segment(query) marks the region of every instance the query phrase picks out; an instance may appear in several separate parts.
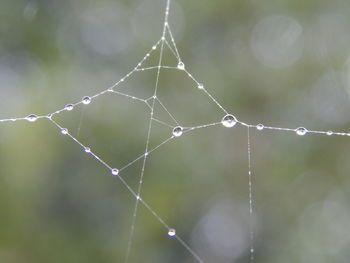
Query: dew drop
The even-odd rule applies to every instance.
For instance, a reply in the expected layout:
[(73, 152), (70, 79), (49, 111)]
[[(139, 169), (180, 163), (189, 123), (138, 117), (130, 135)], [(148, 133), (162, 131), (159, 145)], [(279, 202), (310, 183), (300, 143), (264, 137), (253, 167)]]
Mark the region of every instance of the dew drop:
[(72, 111), (74, 108), (73, 104), (68, 104), (65, 106), (65, 110), (70, 111)]
[(26, 120), (30, 122), (34, 122), (38, 119), (37, 115), (31, 114), (32, 115), (28, 115), (26, 118)]
[(204, 85), (201, 83), (198, 84), (198, 89), (203, 90), (204, 89)]
[(91, 151), (92, 150), (88, 147), (85, 147), (84, 150), (86, 153), (90, 153)]
[(330, 136), (334, 134), (334, 132), (332, 131), (327, 131), (326, 134)]
[(61, 132), (63, 135), (67, 135), (68, 133), (68, 129), (64, 128), (63, 129), (62, 127)]
[(82, 98), (82, 103), (87, 105), (88, 104), (91, 102), (91, 98), (88, 96), (86, 96)]
[(158, 47), (155, 45), (151, 48), (154, 50)]
[(257, 130), (263, 130), (264, 129), (264, 125), (263, 124), (259, 124), (256, 126)]
[(117, 168), (113, 168), (111, 171), (111, 172), (113, 176), (117, 176), (119, 174), (119, 170)]
[(230, 128), (235, 126), (237, 122), (237, 119), (235, 118), (236, 117), (230, 114), (229, 114), (225, 116), (224, 117), (221, 122), (222, 122), (223, 126)]
[(295, 130), (297, 134), (298, 135), (302, 136), (306, 134), (308, 132), (306, 128), (302, 127), (300, 127)]
[(176, 234), (176, 230), (174, 229), (169, 229), (168, 234), (169, 237), (174, 237)]
[(178, 69), (183, 70), (185, 69), (185, 67), (184, 63), (180, 61), (177, 66)]
[(183, 128), (180, 126), (178, 126), (174, 128), (172, 132), (173, 136), (178, 137), (182, 135), (183, 133)]

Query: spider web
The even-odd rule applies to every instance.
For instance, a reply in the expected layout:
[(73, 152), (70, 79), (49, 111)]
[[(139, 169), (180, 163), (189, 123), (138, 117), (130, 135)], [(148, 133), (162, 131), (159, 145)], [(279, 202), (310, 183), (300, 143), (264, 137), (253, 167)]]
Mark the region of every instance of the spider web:
[[(64, 107), (48, 114), (40, 115), (30, 114), (25, 117), (0, 119), (0, 122), (13, 122), (22, 121), (35, 122), (40, 119), (48, 121), (56, 127), (58, 131), (80, 147), (82, 151), (91, 156), (104, 167), (111, 175), (116, 177), (134, 198), (133, 211), (124, 262), (129, 262), (135, 238), (136, 223), (141, 206), (148, 210), (151, 214), (163, 227), (169, 238), (176, 240), (197, 262), (206, 262), (185, 240), (176, 230), (176, 228), (168, 224), (163, 218), (143, 196), (143, 189), (145, 182), (145, 173), (150, 156), (169, 143), (198, 130), (215, 127), (235, 128), (240, 125), (246, 129), (247, 139), (247, 154), (248, 200), (250, 227), (249, 237), (250, 241), (249, 252), (251, 261), (255, 260), (255, 252), (254, 209), (253, 188), (253, 179), (251, 139), (251, 130), (263, 131), (270, 130), (293, 133), (299, 136), (314, 134), (330, 136), (350, 136), (350, 133), (327, 130), (312, 130), (304, 127), (288, 128), (260, 124), (251, 124), (241, 120), (235, 114), (231, 114), (216, 98), (203, 83), (194, 76), (186, 65), (174, 38), (169, 20), (171, 0), (167, 0), (164, 16), (163, 30), (159, 39), (151, 47), (144, 57), (137, 63), (135, 67), (110, 87), (92, 95), (84, 96), (79, 101), (68, 104)], [(143, 105), (146, 110), (147, 118), (147, 132), (143, 150), (140, 154), (126, 163), (117, 166), (106, 161), (105, 157), (95, 152), (93, 147), (79, 139), (80, 124), (76, 133), (62, 124), (58, 119), (60, 115), (73, 112), (78, 108), (94, 105), (99, 97), (116, 96), (125, 98), (131, 102)], [(188, 125), (178, 118), (176, 111), (171, 110), (160, 95), (160, 88), (167, 88), (159, 86), (161, 74), (168, 71), (174, 71), (179, 72), (188, 78), (193, 85), (189, 88), (196, 89), (204, 95), (211, 104), (215, 106), (222, 115), (221, 119), (209, 123)], [(146, 72), (155, 72), (155, 79), (150, 96), (140, 97), (128, 92), (128, 84), (132, 76)], [(155, 125), (160, 126), (168, 131), (168, 137), (154, 145), (151, 141)], [(141, 163), (135, 188), (131, 186), (126, 179), (129, 168)]]

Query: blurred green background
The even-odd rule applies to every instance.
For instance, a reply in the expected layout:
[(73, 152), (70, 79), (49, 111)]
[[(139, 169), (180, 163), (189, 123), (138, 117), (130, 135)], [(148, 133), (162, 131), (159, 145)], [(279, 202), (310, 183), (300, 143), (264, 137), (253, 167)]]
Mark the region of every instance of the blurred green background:
[[(186, 67), (218, 100), (224, 107), (243, 121), (292, 128), (303, 126), (309, 129), (348, 131), (350, 122), (350, 65), (348, 60), (350, 48), (350, 2), (346, 0), (295, 0), (273, 1), (241, 0), (172, 0), (170, 22), (181, 55)], [(117, 178), (111, 177), (106, 169), (74, 143), (59, 133), (53, 124), (45, 120), (34, 122), (1, 123), (0, 129), (0, 262), (11, 263), (70, 262), (124, 262), (134, 203), (134, 199)], [(47, 1), (0, 0), (0, 118), (23, 117), (31, 113), (46, 114), (107, 88), (132, 69), (161, 35), (165, 0), (103, 0)], [(348, 262), (350, 239), (350, 192), (349, 167), (350, 142), (348, 137), (317, 135), (297, 136), (293, 133), (251, 130), (256, 262)], [(207, 262), (249, 262), (249, 216), (247, 164), (247, 129), (240, 126), (230, 129), (218, 126), (189, 133), (167, 144), (150, 155), (146, 167), (142, 196), (163, 219)], [(54, 119), (113, 167), (122, 167), (144, 152), (149, 114), (146, 105), (112, 94), (99, 97), (90, 104), (61, 114)], [(184, 127), (220, 121), (224, 115), (181, 71), (160, 71), (159, 96)], [(166, 231), (144, 207), (140, 206), (129, 262), (197, 262), (176, 240), (168, 237)], [(144, 98), (151, 96), (155, 83), (155, 70), (135, 74), (120, 86), (120, 91)], [(151, 148), (170, 136), (172, 129), (154, 123), (151, 139)], [(121, 175), (136, 190), (142, 162), (137, 162)], [(175, 67), (176, 61), (166, 53), (164, 63)], [(158, 118), (166, 120), (166, 115), (156, 114)]]

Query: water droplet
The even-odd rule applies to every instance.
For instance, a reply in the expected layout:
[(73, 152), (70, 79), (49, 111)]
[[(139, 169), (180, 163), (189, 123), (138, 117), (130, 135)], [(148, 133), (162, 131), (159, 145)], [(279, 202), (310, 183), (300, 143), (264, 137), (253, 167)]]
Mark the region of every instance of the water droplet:
[(169, 229), (168, 234), (169, 237), (174, 237), (176, 234), (176, 230), (174, 229)]
[(84, 150), (86, 153), (90, 153), (91, 151), (92, 150), (88, 147), (85, 147)]
[(326, 134), (330, 136), (334, 134), (334, 132), (332, 131), (327, 131), (327, 133)]
[(30, 122), (34, 122), (38, 119), (37, 115), (31, 114), (32, 115), (28, 115), (26, 118), (26, 120)]
[(251, 248), (250, 251), (250, 253), (254, 253), (255, 252), (253, 248)]
[(82, 98), (82, 103), (87, 105), (88, 104), (91, 102), (91, 98), (88, 96), (86, 96)]
[(237, 119), (235, 118), (236, 117), (230, 114), (229, 114), (225, 116), (224, 117), (222, 120), (223, 127), (224, 126), (230, 128), (235, 126), (237, 122)]
[(204, 89), (204, 85), (201, 83), (198, 84), (198, 89), (202, 89), (200, 90)]
[(185, 69), (185, 67), (184, 63), (180, 61), (177, 66), (178, 69), (183, 70)]
[(154, 50), (158, 47), (155, 45), (151, 48)]
[(136, 198), (138, 200), (140, 200), (141, 199), (139, 195), (137, 195)]
[(259, 124), (256, 126), (257, 130), (263, 130), (264, 129), (264, 125), (263, 124)]
[(113, 168), (111, 171), (111, 172), (113, 176), (117, 176), (119, 174), (119, 170), (117, 168)]
[(307, 129), (303, 127), (300, 127), (295, 130), (297, 134), (298, 135), (302, 136), (306, 134), (308, 131)]
[(183, 128), (180, 126), (178, 126), (174, 128), (172, 132), (173, 136), (178, 137), (182, 135), (183, 133)]
[(62, 127), (61, 132), (63, 135), (67, 135), (68, 133), (68, 129), (64, 128), (63, 129)]
[(72, 104), (68, 104), (65, 106), (65, 110), (70, 111), (72, 111), (74, 109), (74, 105)]

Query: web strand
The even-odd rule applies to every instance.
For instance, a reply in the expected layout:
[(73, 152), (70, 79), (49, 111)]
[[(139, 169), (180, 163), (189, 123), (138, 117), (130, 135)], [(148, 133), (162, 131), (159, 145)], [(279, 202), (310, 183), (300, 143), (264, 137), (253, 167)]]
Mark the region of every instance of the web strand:
[[(167, 0), (165, 15), (164, 25), (163, 30), (161, 41), (161, 45), (158, 65), (156, 79), (152, 103), (147, 136), (142, 166), (138, 187), (137, 192), (137, 196), (139, 197), (141, 193), (143, 183), (146, 164), (148, 153), (149, 144), (151, 135), (155, 103), (157, 96), (158, 87), (159, 83), (159, 79), (163, 56), (164, 46), (164, 41), (166, 29), (166, 25), (168, 24), (169, 9), (170, 5), (170, 0)], [(135, 225), (138, 211), (139, 198), (136, 198), (136, 200), (133, 214), (131, 228), (130, 232), (125, 260), (124, 263), (128, 263), (135, 229)]]
[[(226, 127), (232, 127), (237, 124), (247, 128), (248, 175), (248, 182), (250, 230), (250, 260), (253, 261), (255, 256), (255, 250), (254, 246), (255, 238), (253, 216), (254, 209), (253, 198), (253, 186), (252, 188), (253, 177), (251, 159), (251, 144), (250, 131), (253, 127), (259, 131), (291, 132), (301, 136), (309, 134), (333, 136), (350, 136), (350, 132), (335, 132), (331, 130), (309, 130), (303, 127), (289, 128), (270, 126), (266, 126), (262, 124), (251, 124), (244, 122), (229, 114), (225, 107), (212, 95), (205, 86), (193, 76), (183, 63), (172, 32), (168, 20), (170, 8), (170, 0), (166, 0), (166, 10), (165, 8), (163, 30), (161, 38), (157, 41), (136, 66), (119, 80), (108, 88), (91, 96), (87, 96), (77, 102), (69, 104), (64, 107), (46, 115), (38, 115), (31, 114), (25, 117), (0, 119), (0, 123), (10, 122), (25, 121), (34, 122), (39, 119), (48, 120), (64, 135), (81, 147), (84, 152), (88, 154), (105, 167), (112, 175), (116, 176), (135, 199), (135, 203), (132, 215), (132, 219), (124, 262), (128, 263), (133, 244), (136, 221), (138, 214), (139, 204), (143, 205), (158, 222), (168, 231), (173, 230), (169, 226), (149, 204), (142, 199), (142, 190), (147, 162), (149, 155), (153, 153), (176, 138), (190, 133), (195, 130), (224, 125)], [(53, 119), (57, 115), (64, 112), (73, 110), (76, 106), (82, 106), (93, 103), (94, 99), (100, 96), (106, 96), (111, 94), (125, 98), (132, 101), (144, 103), (150, 111), (148, 122), (148, 127), (144, 152), (135, 159), (118, 169), (114, 168), (102, 159), (98, 154), (78, 140), (79, 134), (75, 137), (65, 128)], [(163, 69), (176, 70), (183, 71), (207, 97), (222, 113), (226, 115), (221, 121), (194, 126), (180, 127), (181, 122), (167, 107), (158, 97), (158, 93), (160, 74)], [(153, 95), (146, 99), (130, 95), (117, 89), (121, 83), (125, 82), (135, 73), (150, 70), (156, 70), (156, 78)], [(153, 121), (165, 127), (173, 130), (173, 134), (153, 148), (150, 148), (150, 140), (152, 133)], [(124, 171), (142, 159), (142, 166), (136, 191), (130, 187), (130, 186), (121, 175)], [(204, 263), (201, 257), (174, 231), (172, 235), (177, 242), (192, 255), (197, 262)], [(168, 114), (176, 126), (172, 125), (161, 119), (155, 118), (155, 105), (157, 101), (160, 104), (162, 109)], [(164, 48), (169, 49), (179, 63), (178, 67), (164, 64), (163, 59)], [(141, 67), (144, 63), (160, 46), (160, 51), (158, 65), (146, 67)], [(225, 117), (228, 115), (232, 116), (229, 123), (226, 123)], [(177, 128), (179, 129), (175, 134), (174, 131)]]
[(253, 219), (253, 202), (252, 183), (252, 178), (251, 159), (251, 148), (250, 131), (250, 127), (247, 127), (247, 144), (248, 164), (248, 183), (249, 203), (249, 214), (250, 220), (249, 224), (250, 238), (250, 261), (254, 261), (255, 250), (254, 247), (254, 238)]

